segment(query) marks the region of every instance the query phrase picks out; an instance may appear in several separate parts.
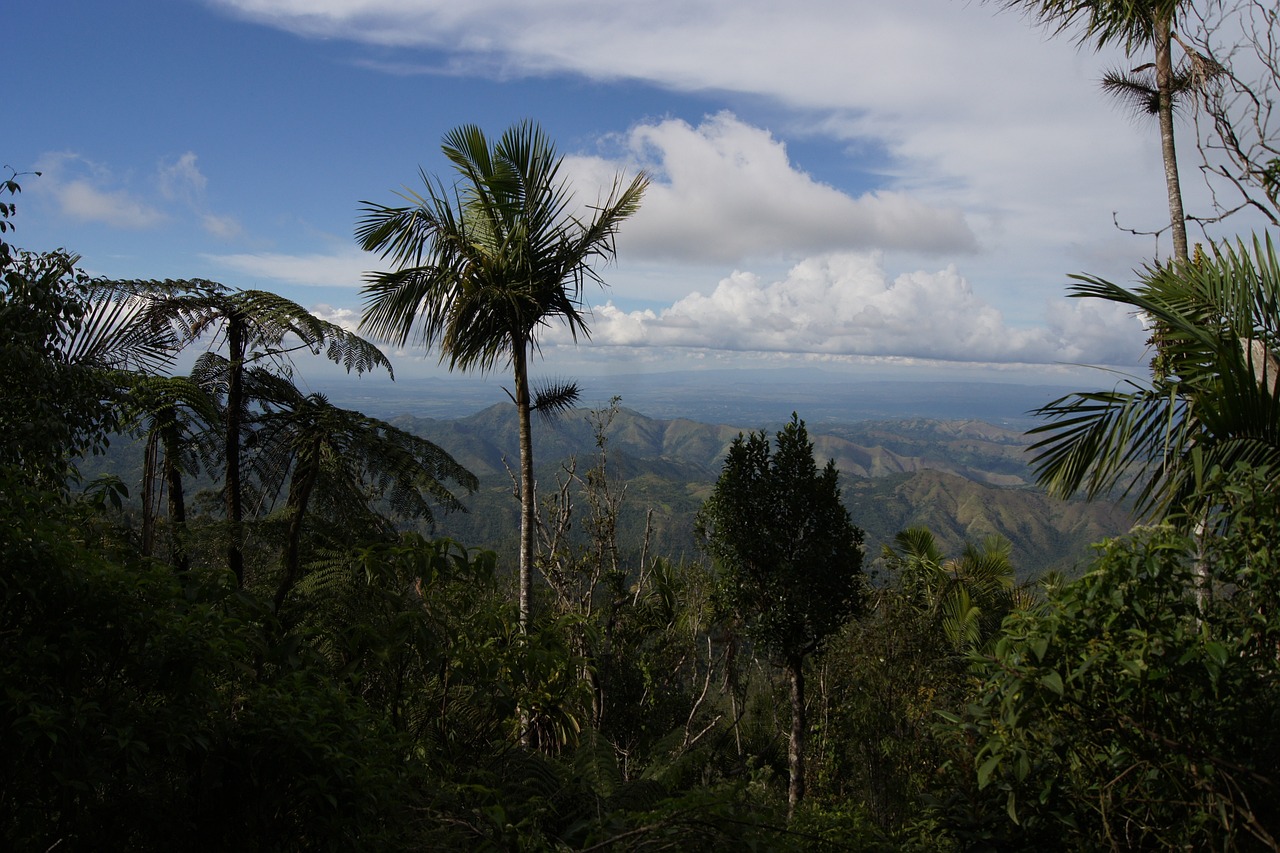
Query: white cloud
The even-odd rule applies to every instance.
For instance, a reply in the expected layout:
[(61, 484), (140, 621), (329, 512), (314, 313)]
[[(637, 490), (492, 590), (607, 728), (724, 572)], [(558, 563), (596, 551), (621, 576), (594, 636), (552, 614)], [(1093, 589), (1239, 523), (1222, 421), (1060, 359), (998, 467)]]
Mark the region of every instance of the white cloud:
[[(716, 119), (694, 128), (677, 121), (646, 120), (627, 137), (669, 167), (618, 241), (628, 255), (739, 263), (747, 252), (796, 258), (816, 252), (879, 249), (920, 257), (977, 248), (990, 263), (965, 263), (971, 274), (1007, 287), (1006, 300), (1030, 305), (1065, 272), (1078, 270), (1089, 247), (1117, 238), (1111, 215), (1139, 231), (1157, 228), (1168, 217), (1155, 130), (1134, 124), (1098, 92), (1097, 79), (1119, 54), (1077, 50), (1069, 37), (1052, 38), (999, 5), (915, 0), (809, 0), (801, 7), (762, 0), (657, 0), (644, 4), (609, 4), (572, 0), (535, 4), (513, 0), (216, 0), (235, 14), (297, 33), (377, 45), (366, 60), (392, 66), (428, 65), (438, 72), (515, 78), (568, 73), (603, 81), (630, 80), (736, 103), (761, 115), (770, 132)], [(793, 164), (779, 139), (847, 142), (851, 152), (877, 151), (877, 191), (853, 196), (835, 186), (841, 166), (812, 178), (815, 161)], [(1130, 259), (1103, 273), (1123, 275), (1151, 254), (1151, 241), (1129, 238)], [(1203, 189), (1186, 179), (1188, 210), (1203, 212), (1210, 208)]]
[(43, 177), (33, 185), (37, 192), (51, 196), (56, 202), (62, 214), (83, 222), (96, 222), (123, 229), (140, 230), (154, 227), (164, 222), (167, 217), (163, 212), (123, 188), (116, 187), (117, 180), (106, 168), (70, 152), (46, 154), (37, 166)]
[(243, 228), (234, 217), (209, 213), (205, 200), (207, 179), (197, 167), (197, 154), (188, 151), (172, 162), (162, 162), (157, 165), (154, 179), (159, 198), (153, 201), (130, 187), (128, 178), (118, 178), (110, 168), (71, 152), (45, 154), (38, 165), (43, 177), (33, 188), (55, 199), (62, 214), (83, 222), (98, 222), (117, 228), (132, 230), (152, 229), (174, 220), (172, 213), (160, 206), (165, 201), (190, 209), (205, 232), (222, 239), (231, 239), (243, 235)]
[(322, 320), (332, 323), (352, 332), (358, 332), (360, 320), (360, 314), (352, 309), (332, 306), (326, 303), (322, 303), (312, 306), (309, 310), (312, 315)]
[(102, 190), (86, 180), (73, 180), (53, 189), (64, 214), (83, 221), (98, 222), (123, 229), (147, 229), (164, 222), (166, 217), (162, 212), (131, 196), (124, 190)]
[(374, 256), (354, 248), (329, 254), (319, 253), (296, 255), (273, 253), (206, 254), (206, 259), (254, 278), (262, 278), (298, 285), (355, 288), (361, 284), (365, 273), (374, 264)]
[(207, 185), (207, 179), (196, 166), (197, 155), (193, 152), (188, 151), (171, 164), (161, 164), (158, 170), (158, 180), (161, 192), (164, 197), (171, 200), (181, 200), (191, 205), (202, 196)]
[(169, 164), (161, 163), (157, 171), (157, 181), (162, 196), (168, 200), (180, 203), (196, 215), (203, 230), (217, 238), (225, 240), (235, 239), (243, 235), (244, 229), (235, 217), (209, 212), (206, 197), (207, 177), (198, 169), (196, 153), (188, 151)]
[[(799, 255), (822, 251), (881, 248), (932, 252), (974, 250), (975, 240), (959, 211), (935, 209), (902, 192), (876, 192), (855, 198), (804, 173), (789, 160), (785, 145), (766, 130), (748, 125), (729, 113), (719, 113), (695, 127), (675, 119), (635, 126), (625, 140), (632, 159), (650, 173), (652, 181), (639, 212), (624, 227), (620, 240), (632, 258), (731, 263), (762, 256)], [(609, 186), (620, 165), (579, 157), (568, 164), (579, 175), (578, 186)]]
[(206, 213), (200, 216), (201, 227), (212, 236), (224, 240), (236, 239), (244, 234), (244, 228), (237, 219), (231, 216), (226, 216)]
[[(1060, 362), (1134, 364), (1140, 356), (1142, 332), (1139, 322), (1114, 306), (1081, 300), (1054, 304), (1046, 325), (1035, 328), (1015, 328), (1006, 323), (1001, 312), (978, 296), (953, 266), (936, 272), (917, 271), (889, 278), (876, 255), (844, 253), (812, 258), (795, 265), (782, 280), (767, 281), (744, 271), (723, 279), (709, 295), (694, 293), (661, 310), (623, 311), (610, 301), (593, 312), (591, 345), (611, 347), (687, 347), (728, 351), (804, 353), (831, 356), (882, 356), (900, 358), (1043, 364)], [(547, 343), (566, 343), (563, 332), (552, 328)]]

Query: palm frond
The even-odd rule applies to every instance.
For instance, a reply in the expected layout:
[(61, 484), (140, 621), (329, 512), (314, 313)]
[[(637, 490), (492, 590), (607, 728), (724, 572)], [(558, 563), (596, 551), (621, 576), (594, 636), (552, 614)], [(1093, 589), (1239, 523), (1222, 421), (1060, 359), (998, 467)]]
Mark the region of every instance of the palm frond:
[(459, 175), (452, 192), (423, 173), (424, 194), (402, 193), (409, 205), (396, 207), (366, 203), (355, 234), (363, 247), (394, 263), (391, 271), (367, 273), (361, 329), (401, 346), (414, 337), (426, 347), (439, 347), (441, 361), (452, 368), (485, 371), (511, 361), (516, 348), (538, 348), (539, 329), (554, 321), (564, 322), (572, 337), (589, 335), (581, 298), (587, 281), (602, 282), (592, 262), (613, 257), (613, 237), (620, 222), (635, 212), (648, 181), (641, 174), (623, 190), (620, 183), (586, 223), (572, 213), (573, 194), (559, 175), (562, 160), (543, 131), (530, 121), (514, 126), (494, 142), (473, 124), (459, 127), (444, 136), (443, 151)]
[[(1135, 118), (1158, 116), (1160, 107), (1160, 94), (1155, 75), (1154, 66), (1147, 65), (1130, 70), (1116, 68), (1106, 72), (1100, 82), (1103, 92), (1116, 99)], [(1173, 95), (1172, 105), (1175, 115), (1184, 109), (1184, 99), (1179, 96), (1191, 89), (1193, 82), (1189, 74), (1178, 70), (1170, 84)]]
[(1129, 54), (1152, 41), (1155, 20), (1164, 20), (1175, 26), (1184, 4), (1183, 0), (998, 0), (1004, 7), (1020, 11), (1057, 34), (1075, 30), (1077, 44), (1092, 45), (1095, 50), (1101, 50), (1109, 45), (1119, 45)]
[(1159, 369), (1149, 382), (1131, 381), (1110, 391), (1067, 395), (1036, 411), (1049, 421), (1030, 432), (1044, 437), (1031, 446), (1038, 481), (1063, 497), (1082, 491), (1091, 499), (1119, 487), (1121, 494), (1135, 493), (1140, 514), (1159, 516), (1169, 512), (1193, 493), (1197, 465), (1229, 466), (1240, 460), (1261, 463), (1280, 459), (1280, 401), (1276, 393), (1280, 343), (1280, 269), (1270, 237), (1215, 248), (1212, 254), (1188, 262), (1148, 268), (1138, 289), (1130, 290), (1097, 278), (1078, 275), (1071, 295), (1104, 299), (1133, 307), (1150, 319), (1160, 351)]
[(531, 408), (548, 420), (553, 420), (559, 415), (571, 410), (580, 398), (580, 389), (577, 383), (564, 380), (554, 380), (535, 387)]

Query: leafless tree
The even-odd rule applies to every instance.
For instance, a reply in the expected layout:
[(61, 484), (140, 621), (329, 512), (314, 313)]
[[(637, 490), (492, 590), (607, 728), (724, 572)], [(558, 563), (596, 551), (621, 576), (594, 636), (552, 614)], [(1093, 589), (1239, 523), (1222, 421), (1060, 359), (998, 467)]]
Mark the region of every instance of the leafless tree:
[(1272, 0), (1208, 0), (1197, 4), (1186, 20), (1186, 32), (1177, 35), (1189, 58), (1199, 94), (1195, 116), (1202, 170), (1213, 196), (1217, 220), (1248, 208), (1260, 213), (1273, 226), (1280, 225), (1280, 24), (1280, 12)]

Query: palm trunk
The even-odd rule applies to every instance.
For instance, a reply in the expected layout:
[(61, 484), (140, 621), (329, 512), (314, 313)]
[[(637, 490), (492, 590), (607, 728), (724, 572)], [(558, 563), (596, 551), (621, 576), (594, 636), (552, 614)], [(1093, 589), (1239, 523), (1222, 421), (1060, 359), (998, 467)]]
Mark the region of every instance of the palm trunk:
[(527, 633), (530, 627), (532, 579), (535, 523), (534, 469), (531, 430), (531, 406), (528, 384), (526, 347), (522, 341), (513, 346), (513, 365), (515, 376), (515, 400), (517, 409), (519, 430), (521, 518), (519, 559), (519, 620), (521, 631)]
[[(534, 486), (531, 429), (531, 408), (527, 372), (527, 351), (524, 342), (516, 340), (513, 346), (513, 367), (515, 383), (515, 399), (518, 417), (520, 464), (521, 527), (520, 532), (518, 592), (519, 624), (521, 633), (527, 635), (531, 626), (531, 607), (533, 552), (535, 525)], [(518, 712), (521, 745), (527, 748), (532, 742), (531, 721), (527, 707), (519, 707)]]
[(235, 576), (239, 586), (243, 586), (244, 578), (243, 554), (240, 543), (242, 520), (240, 454), (241, 413), (243, 400), (242, 378), (244, 363), (245, 350), (243, 319), (233, 312), (227, 319), (227, 335), (229, 354), (225, 449), (225, 481), (224, 486), (227, 518), (230, 530), (230, 538), (227, 548), (228, 566)]
[(804, 693), (803, 658), (794, 656), (787, 662), (786, 671), (790, 684), (790, 696), (792, 721), (788, 755), (789, 782), (788, 791), (788, 820), (792, 818), (797, 807), (804, 794), (804, 735), (806, 727)]
[(1173, 105), (1173, 67), (1171, 51), (1171, 21), (1166, 18), (1156, 18), (1153, 22), (1157, 89), (1159, 94), (1158, 115), (1168, 198), (1168, 203), (1175, 259), (1184, 262), (1188, 259), (1188, 246), (1185, 217), (1179, 178), (1174, 134)]

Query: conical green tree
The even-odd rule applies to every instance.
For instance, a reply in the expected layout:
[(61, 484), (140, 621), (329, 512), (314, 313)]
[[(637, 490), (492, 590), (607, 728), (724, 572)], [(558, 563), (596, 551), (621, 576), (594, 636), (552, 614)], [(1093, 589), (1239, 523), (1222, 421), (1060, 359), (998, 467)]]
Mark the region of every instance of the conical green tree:
[(453, 369), (487, 371), (503, 365), (511, 369), (519, 424), (521, 521), (519, 557), (521, 624), (528, 629), (532, 577), (535, 503), (530, 413), (535, 409), (568, 405), (576, 396), (576, 385), (563, 385), (537, 400), (529, 392), (528, 366), (542, 329), (559, 320), (574, 335), (588, 335), (582, 291), (589, 282), (603, 283), (593, 263), (614, 257), (616, 233), (622, 221), (637, 211), (648, 180), (641, 173), (628, 184), (617, 178), (607, 197), (580, 212), (560, 171), (562, 161), (550, 139), (532, 122), (515, 125), (492, 143), (477, 126), (462, 126), (446, 135), (442, 148), (458, 175), (452, 188), (422, 172), (425, 195), (405, 192), (406, 207), (368, 203), (355, 233), (362, 247), (393, 263), (394, 269), (367, 275), (362, 329), (402, 346), (412, 338), (425, 347), (438, 347), (441, 361)]
[(792, 815), (804, 794), (806, 720), (804, 662), (823, 642), (860, 610), (862, 603), (862, 531), (855, 526), (840, 499), (839, 474), (832, 460), (819, 470), (804, 422), (794, 417), (776, 436), (776, 448), (763, 431), (734, 439), (713, 492), (697, 515), (696, 530), (715, 566), (719, 597), (726, 612), (740, 620), (750, 641), (781, 664), (790, 683), (792, 725), (789, 742), (788, 815)]

